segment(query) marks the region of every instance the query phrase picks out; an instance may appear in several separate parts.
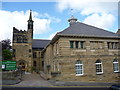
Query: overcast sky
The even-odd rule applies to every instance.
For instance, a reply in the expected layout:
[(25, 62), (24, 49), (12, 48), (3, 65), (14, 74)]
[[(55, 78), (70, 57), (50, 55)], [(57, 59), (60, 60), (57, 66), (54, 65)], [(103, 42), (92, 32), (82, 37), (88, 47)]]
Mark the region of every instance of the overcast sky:
[[(31, 8), (33, 13), (32, 13), (34, 24), (34, 39), (52, 39), (56, 32), (63, 30), (69, 26), (69, 24), (67, 20), (73, 15), (77, 18), (79, 22), (81, 22), (107, 30), (112, 32), (116, 32), (118, 29), (118, 0), (104, 0), (100, 2), (97, 1), (99, 0), (92, 0), (89, 2), (90, 0), (84, 0), (84, 2), (80, 0), (44, 0), (47, 2), (43, 2), (43, 0), (34, 0), (34, 3), (33, 0), (24, 0), (24, 2), (21, 0), (15, 0), (19, 2), (14, 2), (14, 0), (2, 0), (2, 2), (0, 2), (1, 9), (0, 12), (0, 29), (0, 40), (7, 39), (7, 38), (12, 40), (12, 35), (13, 27), (15, 27), (20, 30), (27, 30), (27, 21), (29, 18), (29, 11)], [(73, 9), (72, 11), (70, 10)]]

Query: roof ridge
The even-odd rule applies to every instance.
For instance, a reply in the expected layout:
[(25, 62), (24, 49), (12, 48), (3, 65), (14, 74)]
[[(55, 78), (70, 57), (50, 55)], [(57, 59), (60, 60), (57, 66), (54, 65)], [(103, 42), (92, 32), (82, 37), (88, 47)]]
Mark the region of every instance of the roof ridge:
[[(76, 30), (76, 28), (75, 27), (78, 27), (80, 25), (84, 27), (87, 27), (85, 31), (87, 31), (85, 32), (83, 31), (83, 33), (79, 33), (79, 34), (86, 34), (86, 35), (92, 34), (91, 32), (87, 34), (86, 34), (86, 32), (89, 32), (89, 29), (90, 29), (90, 31), (92, 30), (93, 31), (93, 35), (98, 35), (99, 36), (100, 34), (99, 33), (103, 33), (104, 36), (109, 35), (109, 36), (116, 36), (119, 35), (117, 33), (110, 31), (98, 27), (95, 27), (95, 26), (89, 25), (90, 24), (82, 23), (82, 22), (76, 22), (77, 23), (66, 28), (66, 29), (63, 30), (56, 34), (59, 35), (59, 34), (66, 34), (69, 33), (69, 34), (71, 33), (71, 34), (74, 34), (75, 32), (74, 32), (74, 28)], [(80, 30), (84, 30), (83, 29), (79, 27), (79, 29), (77, 31), (79, 31), (80, 32)], [(87, 28), (89, 28), (88, 30)], [(94, 31), (96, 32), (94, 33)], [(79, 29), (81, 29), (79, 30)], [(85, 28), (84, 28), (85, 29)], [(76, 33), (77, 34), (77, 33)], [(105, 33), (105, 34), (104, 33)], [(101, 35), (102, 35), (102, 34)]]
[(111, 31), (109, 31), (105, 29), (104, 29), (91, 25), (84, 23), (80, 22), (76, 22), (79, 23), (92, 27), (105, 31), (110, 33), (117, 34), (113, 32)]

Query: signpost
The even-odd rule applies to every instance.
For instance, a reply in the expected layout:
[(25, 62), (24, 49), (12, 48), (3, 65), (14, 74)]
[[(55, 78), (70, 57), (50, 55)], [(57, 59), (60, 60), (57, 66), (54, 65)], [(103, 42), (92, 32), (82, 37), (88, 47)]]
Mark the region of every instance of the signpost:
[(16, 61), (4, 60), (6, 61), (2, 61), (2, 69), (7, 70), (16, 70)]

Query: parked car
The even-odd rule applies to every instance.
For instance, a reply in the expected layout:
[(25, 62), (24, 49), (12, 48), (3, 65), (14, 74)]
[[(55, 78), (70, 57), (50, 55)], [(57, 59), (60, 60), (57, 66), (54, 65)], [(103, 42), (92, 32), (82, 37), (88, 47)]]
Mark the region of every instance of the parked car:
[(112, 85), (110, 88), (110, 90), (120, 90), (120, 85), (115, 84), (117, 85)]

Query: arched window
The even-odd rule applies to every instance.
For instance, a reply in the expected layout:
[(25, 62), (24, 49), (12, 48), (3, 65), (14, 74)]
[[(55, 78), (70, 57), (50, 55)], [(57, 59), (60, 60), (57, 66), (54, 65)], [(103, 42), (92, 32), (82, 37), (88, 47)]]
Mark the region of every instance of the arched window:
[(76, 72), (76, 76), (83, 75), (83, 65), (81, 61), (79, 60), (77, 60), (75, 64)]
[(102, 74), (103, 73), (103, 69), (102, 62), (99, 60), (97, 60), (96, 63), (96, 74)]
[(113, 64), (114, 73), (115, 72), (119, 72), (119, 63), (117, 59), (114, 59)]

